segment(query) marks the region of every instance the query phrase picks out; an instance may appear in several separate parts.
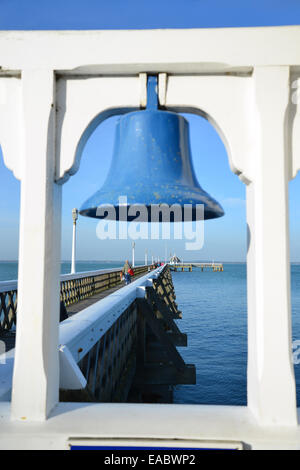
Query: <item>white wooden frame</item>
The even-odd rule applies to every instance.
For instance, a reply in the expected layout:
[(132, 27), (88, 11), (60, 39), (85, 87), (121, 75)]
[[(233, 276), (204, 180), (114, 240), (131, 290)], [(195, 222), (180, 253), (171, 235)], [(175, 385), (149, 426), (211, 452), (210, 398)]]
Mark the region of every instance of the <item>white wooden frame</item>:
[[(300, 167), (300, 120), (297, 99), (300, 65), (300, 27), (246, 28), (198, 30), (116, 31), (72, 31), (0, 32), (0, 137), (5, 163), (21, 181), (18, 324), (12, 402), (0, 405), (4, 434), (0, 434), (0, 445), (13, 446), (16, 431), (28, 443), (25, 422), (31, 422), (30, 433), (43, 423), (39, 437), (34, 439), (36, 445), (50, 445), (49, 433), (55, 433), (54, 446), (64, 447), (72, 428), (76, 435), (144, 436), (154, 438), (160, 437), (245, 439), (255, 446), (300, 446), (291, 345), (288, 209), (288, 183)], [(219, 132), (227, 149), (230, 167), (247, 185), (247, 220), (250, 237), (247, 261), (248, 279), (248, 407), (167, 406), (107, 405), (58, 404), (58, 333), (61, 191), (63, 182), (78, 170), (83, 146), (93, 128), (108, 116), (145, 106), (146, 73), (159, 73), (159, 102), (168, 109), (195, 112), (207, 117)], [(96, 422), (108, 422), (105, 432)], [(9, 415), (14, 423), (8, 426)], [(159, 431), (154, 424), (160, 421)]]

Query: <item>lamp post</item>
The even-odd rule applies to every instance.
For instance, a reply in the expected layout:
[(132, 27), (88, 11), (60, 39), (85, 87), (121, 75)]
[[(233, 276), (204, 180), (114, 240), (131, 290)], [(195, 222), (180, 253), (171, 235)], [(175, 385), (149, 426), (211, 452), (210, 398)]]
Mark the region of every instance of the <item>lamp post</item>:
[(132, 242), (132, 267), (136, 266), (135, 265), (135, 242)]
[(73, 230), (72, 247), (72, 253), (71, 268), (71, 272), (72, 274), (76, 272), (76, 268), (75, 264), (76, 260), (76, 224), (78, 217), (78, 210), (75, 208), (72, 209), (73, 226)]

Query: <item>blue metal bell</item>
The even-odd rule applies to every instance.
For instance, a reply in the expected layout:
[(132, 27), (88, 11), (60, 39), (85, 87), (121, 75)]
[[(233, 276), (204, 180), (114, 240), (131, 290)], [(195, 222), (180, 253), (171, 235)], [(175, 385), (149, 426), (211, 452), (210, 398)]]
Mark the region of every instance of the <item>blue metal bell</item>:
[[(116, 220), (134, 220), (138, 215), (140, 220), (151, 221), (151, 206), (165, 204), (169, 206), (178, 205), (184, 211), (184, 205), (192, 206), (189, 218), (185, 214), (185, 220), (194, 220), (198, 218), (196, 208), (197, 204), (204, 204), (204, 219), (210, 219), (220, 217), (225, 214), (220, 204), (201, 188), (196, 178), (192, 164), (189, 140), (189, 125), (186, 119), (176, 113), (158, 110), (156, 94), (153, 90), (153, 83), (148, 81), (148, 102), (146, 110), (128, 113), (119, 118), (116, 128), (115, 143), (111, 167), (103, 187), (84, 203), (80, 210), (81, 215), (99, 218), (110, 218), (110, 210), (106, 214), (103, 209), (100, 216), (96, 209), (100, 206), (109, 208), (113, 205), (116, 212)], [(129, 217), (126, 210), (120, 206), (120, 198), (126, 195), (128, 207), (136, 204), (147, 207), (146, 216), (141, 220), (142, 212)]]

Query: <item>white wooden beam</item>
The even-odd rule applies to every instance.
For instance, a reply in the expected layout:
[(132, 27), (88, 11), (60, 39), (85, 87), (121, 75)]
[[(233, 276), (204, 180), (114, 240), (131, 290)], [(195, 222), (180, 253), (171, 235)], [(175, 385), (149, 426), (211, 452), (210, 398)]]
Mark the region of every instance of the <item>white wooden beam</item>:
[(59, 376), (58, 363), (58, 344), (60, 252), (61, 220), (61, 186), (54, 183), (55, 171), (55, 103), (54, 74), (52, 70), (42, 70), (37, 69), (22, 71), (22, 117), (23, 139), (22, 144), (21, 193), (18, 294), (18, 317), (12, 398), (12, 418), (34, 421), (44, 420), (58, 401)]
[(289, 67), (271, 68), (263, 67), (254, 70), (254, 97), (257, 114), (256, 119), (259, 125), (259, 131), (256, 136), (257, 149), (253, 157), (256, 176), (247, 189), (247, 216), (249, 245), (247, 259), (248, 301), (248, 406), (260, 424), (266, 426), (295, 426), (297, 422), (295, 381), (292, 360), (290, 292), (290, 274), (288, 210), (288, 192), (289, 170), (291, 155), (287, 150), (285, 122), (289, 103)]

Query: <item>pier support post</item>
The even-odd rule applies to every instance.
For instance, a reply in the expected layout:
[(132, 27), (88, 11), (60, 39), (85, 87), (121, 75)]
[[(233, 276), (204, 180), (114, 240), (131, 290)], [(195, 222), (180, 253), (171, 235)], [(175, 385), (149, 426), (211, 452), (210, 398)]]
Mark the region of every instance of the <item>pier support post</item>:
[(24, 139), (23, 146), (21, 184), (20, 232), (19, 249), (18, 316), (11, 410), (12, 418), (30, 421), (43, 421), (58, 401), (59, 385), (58, 347), (59, 293), (61, 218), (61, 186), (55, 183), (55, 130), (54, 74), (52, 70), (23, 70), (22, 75), (22, 121)]
[(289, 67), (262, 67), (254, 70), (255, 115), (249, 116), (249, 120), (258, 124), (257, 139), (257, 153), (253, 159), (255, 177), (247, 188), (248, 253), (247, 258), (248, 302), (248, 406), (260, 425), (297, 425), (295, 384), (291, 346), (290, 276), (288, 215), (289, 211), (288, 202), (289, 158), (286, 141), (287, 114), (289, 103)]

